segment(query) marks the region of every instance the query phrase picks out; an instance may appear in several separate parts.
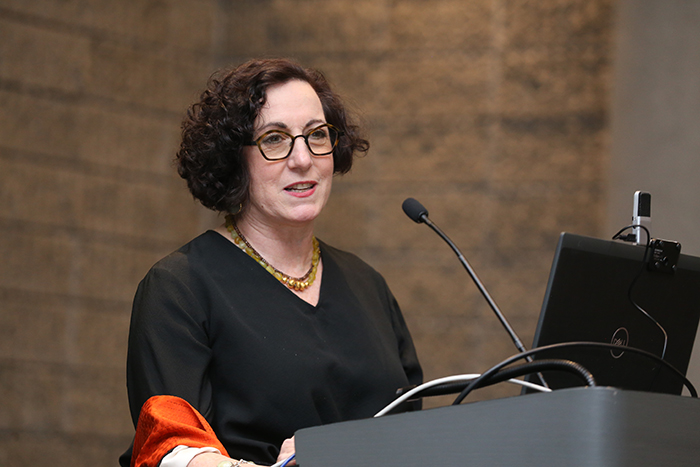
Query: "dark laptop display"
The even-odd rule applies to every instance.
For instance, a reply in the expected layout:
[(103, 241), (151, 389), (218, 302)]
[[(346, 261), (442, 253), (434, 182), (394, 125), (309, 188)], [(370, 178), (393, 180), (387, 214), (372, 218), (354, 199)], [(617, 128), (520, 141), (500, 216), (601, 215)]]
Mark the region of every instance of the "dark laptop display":
[[(674, 272), (656, 272), (643, 267), (644, 247), (640, 246), (563, 233), (556, 251), (541, 313), (532, 348), (561, 342), (584, 341), (607, 343), (620, 342), (661, 356), (664, 345), (664, 335), (657, 325), (634, 306), (629, 297), (631, 283), (639, 276), (631, 290), (631, 298), (664, 328), (668, 337), (665, 360), (684, 374), (687, 370), (700, 316), (700, 258), (681, 254)], [(570, 348), (545, 353), (535, 358), (564, 358), (580, 363), (592, 373), (600, 386), (613, 386), (626, 389), (680, 394), (683, 386), (678, 377), (658, 363), (630, 352), (580, 348)], [(580, 381), (567, 373), (545, 372), (544, 377), (552, 389), (582, 385)]]

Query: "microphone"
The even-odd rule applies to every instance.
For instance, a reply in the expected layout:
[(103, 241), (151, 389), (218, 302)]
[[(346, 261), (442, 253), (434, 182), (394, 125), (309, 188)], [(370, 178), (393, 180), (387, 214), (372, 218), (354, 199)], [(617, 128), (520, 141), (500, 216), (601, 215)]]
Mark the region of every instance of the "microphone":
[[(428, 211), (420, 202), (413, 198), (408, 198), (402, 203), (402, 208), (407, 216), (417, 223), (424, 223), (437, 233), (453, 250), (479, 290), (509, 335), (519, 352), (523, 353), (527, 351), (520, 339), (509, 323), (476, 274), (469, 263), (458, 248), (441, 229), (432, 222), (428, 216)], [(541, 374), (539, 376), (542, 383), (546, 386)], [(532, 358), (528, 355), (527, 360), (532, 362)]]
[(430, 219), (428, 219), (428, 212), (426, 208), (419, 202), (413, 198), (408, 198), (402, 203), (402, 208), (406, 215), (414, 221), (414, 222), (419, 223), (425, 222)]

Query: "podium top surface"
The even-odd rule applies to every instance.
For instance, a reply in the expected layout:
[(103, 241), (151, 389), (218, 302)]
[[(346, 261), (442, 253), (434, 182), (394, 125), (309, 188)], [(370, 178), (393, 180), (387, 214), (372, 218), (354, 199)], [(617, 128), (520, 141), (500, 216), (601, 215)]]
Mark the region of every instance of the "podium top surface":
[(413, 465), (526, 466), (700, 466), (700, 400), (686, 397), (597, 387), (569, 389), (466, 404), (304, 429), (296, 433), (297, 461), (301, 467), (345, 467), (375, 465), (404, 467)]

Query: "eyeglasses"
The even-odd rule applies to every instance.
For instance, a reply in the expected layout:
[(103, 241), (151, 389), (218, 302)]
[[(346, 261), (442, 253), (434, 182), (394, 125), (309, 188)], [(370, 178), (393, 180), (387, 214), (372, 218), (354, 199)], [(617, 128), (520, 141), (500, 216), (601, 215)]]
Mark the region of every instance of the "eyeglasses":
[(331, 154), (336, 146), (339, 138), (344, 134), (330, 124), (323, 124), (312, 129), (308, 133), (295, 136), (280, 130), (271, 130), (264, 133), (255, 140), (245, 144), (250, 146), (257, 145), (261, 153), (266, 160), (273, 161), (281, 160), (290, 156), (297, 138), (303, 138), (311, 154), (318, 156), (323, 156)]

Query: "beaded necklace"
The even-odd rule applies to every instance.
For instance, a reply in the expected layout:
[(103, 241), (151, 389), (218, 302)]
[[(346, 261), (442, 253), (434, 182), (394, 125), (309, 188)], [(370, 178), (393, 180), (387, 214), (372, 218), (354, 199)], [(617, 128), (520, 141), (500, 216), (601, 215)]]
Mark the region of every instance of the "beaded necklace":
[(231, 215), (226, 215), (226, 226), (232, 238), (234, 244), (255, 260), (271, 274), (286, 286), (297, 291), (302, 291), (311, 286), (315, 279), (321, 254), (319, 244), (316, 238), (312, 237), (313, 246), (312, 265), (305, 275), (299, 278), (295, 278), (280, 271), (273, 266), (258, 253), (249, 243), (239, 230)]

